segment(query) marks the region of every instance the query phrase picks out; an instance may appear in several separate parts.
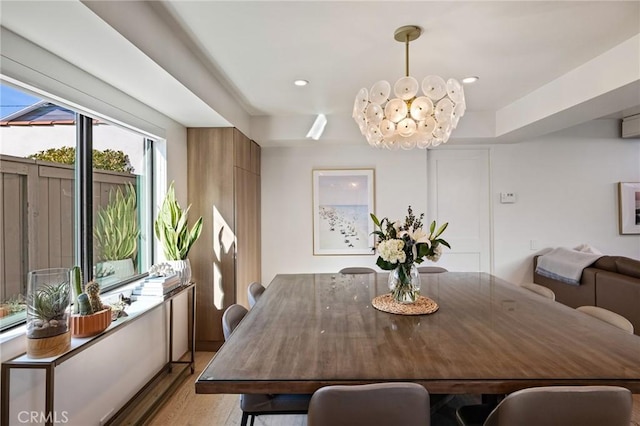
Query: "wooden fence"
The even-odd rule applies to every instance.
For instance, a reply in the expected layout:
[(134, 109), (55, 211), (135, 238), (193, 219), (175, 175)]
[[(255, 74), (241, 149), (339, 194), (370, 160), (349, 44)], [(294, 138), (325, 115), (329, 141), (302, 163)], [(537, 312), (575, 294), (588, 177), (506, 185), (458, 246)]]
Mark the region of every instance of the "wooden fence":
[[(30, 270), (59, 267), (71, 267), (75, 264), (73, 247), (75, 227), (74, 202), (74, 167), (50, 162), (0, 155), (0, 303), (19, 294), (26, 295), (27, 275)], [(129, 182), (136, 186), (137, 175), (99, 170), (93, 173), (94, 218), (99, 207), (108, 205), (109, 192), (112, 188), (125, 185)]]

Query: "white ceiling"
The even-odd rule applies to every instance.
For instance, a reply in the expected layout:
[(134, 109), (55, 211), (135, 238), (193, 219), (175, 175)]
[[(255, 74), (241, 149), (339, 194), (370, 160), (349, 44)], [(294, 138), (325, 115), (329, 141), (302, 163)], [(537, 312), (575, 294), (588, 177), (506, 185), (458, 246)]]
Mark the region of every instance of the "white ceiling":
[[(452, 136), (452, 143), (483, 141), (506, 142), (539, 135), (601, 116), (617, 117), (637, 111), (631, 108), (640, 104), (640, 64), (632, 77), (616, 70), (625, 69), (625, 64), (611, 63), (609, 72), (605, 62), (621, 44), (631, 39), (631, 48), (640, 52), (640, 2), (600, 1), (411, 1), (345, 1), (242, 1), (80, 2), (76, 1), (18, 2), (0, 1), (1, 25), (73, 63), (186, 126), (236, 125), (264, 146), (302, 142), (317, 113), (327, 114), (329, 122), (323, 139), (341, 143), (365, 143), (350, 115), (356, 91), (384, 78), (392, 83), (404, 74), (404, 46), (393, 39), (393, 30), (403, 25), (419, 25), (425, 33), (410, 45), (410, 72), (419, 80), (431, 73), (460, 79), (471, 74), (481, 77), (477, 83), (465, 87), (468, 112)], [(292, 85), (295, 78), (308, 79), (310, 84), (302, 88)], [(640, 60), (638, 53), (628, 59), (633, 69)], [(512, 115), (526, 113), (531, 118), (512, 120)], [(574, 81), (584, 81), (584, 87), (571, 87)], [(548, 99), (549, 105), (540, 104), (540, 97)]]

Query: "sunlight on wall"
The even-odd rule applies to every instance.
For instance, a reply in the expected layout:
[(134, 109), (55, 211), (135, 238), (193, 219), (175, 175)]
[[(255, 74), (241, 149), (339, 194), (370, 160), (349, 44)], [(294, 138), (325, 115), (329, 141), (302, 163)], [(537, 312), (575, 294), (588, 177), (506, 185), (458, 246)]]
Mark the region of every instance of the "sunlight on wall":
[(213, 269), (214, 273), (213, 278), (213, 299), (214, 306), (218, 309), (224, 309), (224, 301), (223, 274), (221, 268), (223, 255), (228, 254), (236, 241), (236, 237), (233, 231), (215, 205), (213, 207), (213, 246), (214, 256)]

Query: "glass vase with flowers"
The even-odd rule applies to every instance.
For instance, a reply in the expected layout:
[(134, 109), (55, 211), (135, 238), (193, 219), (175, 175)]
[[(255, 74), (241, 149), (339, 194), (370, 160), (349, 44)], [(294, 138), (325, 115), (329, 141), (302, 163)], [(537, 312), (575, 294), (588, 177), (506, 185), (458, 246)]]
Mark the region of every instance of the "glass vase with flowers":
[(376, 263), (381, 269), (391, 271), (389, 275), (389, 286), (393, 299), (400, 303), (414, 303), (418, 299), (420, 291), (420, 277), (416, 265), (422, 263), (425, 258), (437, 263), (442, 254), (442, 246), (451, 248), (448, 242), (440, 237), (447, 227), (448, 221), (437, 228), (436, 221), (431, 222), (428, 234), (423, 228), (424, 212), (417, 218), (413, 213), (410, 205), (405, 220), (392, 222), (386, 217), (380, 220), (372, 213), (370, 215), (376, 228), (373, 233), (377, 238), (377, 251), (379, 255)]

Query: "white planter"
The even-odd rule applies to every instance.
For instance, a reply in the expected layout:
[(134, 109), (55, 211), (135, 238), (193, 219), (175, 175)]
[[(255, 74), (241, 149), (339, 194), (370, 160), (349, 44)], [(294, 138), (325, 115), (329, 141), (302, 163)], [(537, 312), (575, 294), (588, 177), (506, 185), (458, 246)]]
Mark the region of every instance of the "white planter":
[(190, 263), (188, 258), (184, 260), (172, 260), (166, 261), (174, 270), (178, 275), (180, 279), (181, 284), (187, 284), (191, 282), (191, 268)]

